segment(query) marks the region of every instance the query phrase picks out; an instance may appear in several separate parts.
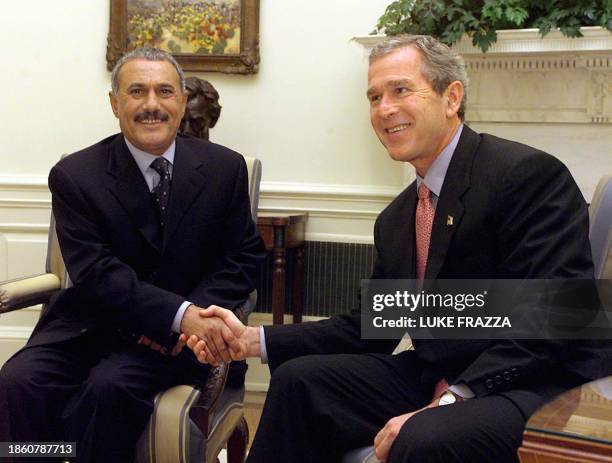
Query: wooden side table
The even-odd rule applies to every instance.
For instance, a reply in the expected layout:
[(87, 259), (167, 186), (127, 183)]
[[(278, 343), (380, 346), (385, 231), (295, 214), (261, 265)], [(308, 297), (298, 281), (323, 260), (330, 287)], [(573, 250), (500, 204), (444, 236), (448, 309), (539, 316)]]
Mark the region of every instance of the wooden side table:
[(304, 241), (305, 225), (307, 217), (306, 213), (287, 214), (281, 213), (259, 213), (257, 223), (259, 232), (264, 242), (267, 251), (272, 251), (273, 257), (272, 304), (273, 324), (283, 324), (283, 318), (285, 310), (286, 262), (287, 250), (293, 250), (294, 270), (292, 285), (292, 305), (293, 323), (299, 323), (302, 319), (304, 264)]
[(520, 463), (539, 463), (612, 462), (612, 376), (607, 378), (592, 382), (567, 392), (540, 408), (528, 421), (519, 453)]

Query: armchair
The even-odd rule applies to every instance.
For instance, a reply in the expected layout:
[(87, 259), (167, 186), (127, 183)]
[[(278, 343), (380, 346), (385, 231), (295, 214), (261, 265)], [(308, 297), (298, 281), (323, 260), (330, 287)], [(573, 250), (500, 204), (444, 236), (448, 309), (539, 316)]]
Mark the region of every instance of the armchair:
[[(244, 385), (225, 387), (229, 368), (229, 364), (223, 364), (216, 368), (212, 368), (204, 386), (179, 385), (159, 393), (155, 399), (154, 411), (137, 445), (136, 459), (138, 463), (216, 462), (222, 447), (227, 446), (229, 463), (244, 462), (248, 440), (248, 429), (243, 413)], [(55, 229), (54, 218), (51, 214), (45, 274), (0, 283), (0, 314), (39, 304), (44, 312), (50, 297), (58, 291), (72, 285), (63, 262)], [(253, 219), (256, 220), (261, 176), (261, 162), (255, 158), (246, 157), (249, 183), (249, 194)], [(246, 325), (248, 315), (256, 304), (257, 294), (254, 290), (239, 312), (239, 316)]]

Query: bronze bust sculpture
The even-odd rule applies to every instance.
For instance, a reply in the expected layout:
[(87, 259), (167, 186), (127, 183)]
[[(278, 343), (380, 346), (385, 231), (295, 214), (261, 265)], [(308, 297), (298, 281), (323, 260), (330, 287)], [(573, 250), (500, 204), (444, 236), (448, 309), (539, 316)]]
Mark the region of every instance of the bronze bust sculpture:
[(219, 95), (215, 88), (208, 81), (194, 77), (189, 77), (185, 79), (186, 90), (188, 93), (188, 100), (185, 113), (178, 130), (182, 133), (209, 140), (209, 129), (214, 127), (220, 115), (222, 106), (218, 103)]

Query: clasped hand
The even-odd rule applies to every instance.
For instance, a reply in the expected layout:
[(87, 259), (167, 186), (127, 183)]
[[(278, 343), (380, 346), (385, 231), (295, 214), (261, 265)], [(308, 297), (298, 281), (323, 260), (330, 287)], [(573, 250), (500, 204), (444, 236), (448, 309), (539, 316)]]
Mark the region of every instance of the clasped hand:
[[(191, 304), (185, 312), (181, 324), (181, 334), (177, 343), (170, 353), (173, 357), (178, 355), (186, 344), (191, 349), (201, 363), (207, 363), (217, 367), (221, 362), (228, 362), (232, 360), (242, 360), (249, 356), (260, 356), (259, 341), (259, 329), (246, 326), (229, 310), (214, 305), (205, 309)], [(145, 336), (141, 336), (138, 343), (147, 346), (151, 349), (165, 355), (169, 353), (165, 348)]]
[(229, 310), (214, 305), (204, 309), (194, 306), (190, 306), (185, 313), (181, 326), (182, 333), (179, 342), (185, 343), (194, 353), (200, 362), (217, 366), (222, 362), (228, 362), (232, 360), (244, 360), (248, 355), (248, 328)]

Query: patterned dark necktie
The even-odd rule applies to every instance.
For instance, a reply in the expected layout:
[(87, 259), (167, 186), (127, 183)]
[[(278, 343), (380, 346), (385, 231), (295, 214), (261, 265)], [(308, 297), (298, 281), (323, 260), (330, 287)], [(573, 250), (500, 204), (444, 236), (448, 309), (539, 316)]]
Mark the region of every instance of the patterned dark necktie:
[(160, 181), (153, 189), (151, 193), (159, 211), (160, 224), (162, 228), (165, 226), (165, 220), (169, 199), (171, 183), (170, 170), (170, 162), (166, 159), (162, 157), (159, 157), (152, 162), (150, 166), (153, 169), (160, 175)]

